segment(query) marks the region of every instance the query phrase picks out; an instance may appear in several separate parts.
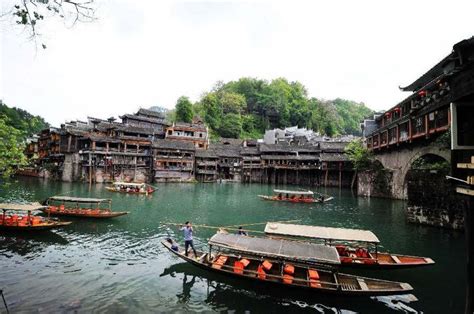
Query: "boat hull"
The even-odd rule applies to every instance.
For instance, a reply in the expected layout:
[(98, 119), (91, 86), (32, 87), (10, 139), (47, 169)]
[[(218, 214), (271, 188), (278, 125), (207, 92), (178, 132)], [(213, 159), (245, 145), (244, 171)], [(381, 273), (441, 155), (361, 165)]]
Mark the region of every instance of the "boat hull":
[(378, 253), (378, 259), (372, 258), (361, 259), (357, 258), (352, 259), (347, 257), (341, 257), (341, 266), (344, 267), (354, 268), (373, 269), (387, 270), (391, 269), (412, 268), (418, 267), (429, 266), (435, 264), (434, 260), (430, 258), (424, 257), (402, 255), (396, 254), (382, 253)]
[(269, 201), (285, 202), (296, 203), (322, 203), (327, 202), (333, 199), (333, 197), (329, 197), (325, 199), (322, 201), (318, 199), (307, 199), (303, 200), (299, 199), (283, 198), (279, 198), (271, 196), (265, 195), (258, 195), (261, 199)]
[[(192, 264), (198, 267), (206, 270), (252, 281), (264, 284), (281, 286), (287, 288), (303, 289), (313, 291), (317, 293), (324, 293), (351, 296), (385, 295), (409, 293), (413, 288), (409, 284), (389, 281), (372, 279), (344, 274), (337, 274), (337, 279), (343, 284), (334, 284), (330, 287), (324, 287), (327, 285), (331, 285), (331, 283), (321, 282), (320, 287), (310, 287), (310, 280), (299, 280), (307, 283), (301, 284), (289, 284), (282, 281), (276, 281), (272, 279), (260, 279), (257, 274), (236, 273), (231, 270), (214, 268), (211, 263), (207, 262), (207, 253), (197, 252), (201, 257), (198, 259), (186, 256), (184, 254), (172, 249), (169, 242), (162, 240), (162, 245), (175, 255)], [(361, 284), (360, 289), (351, 288), (349, 284), (344, 284), (344, 282), (353, 282), (356, 280)], [(372, 286), (379, 284), (380, 288), (368, 290), (366, 282)], [(318, 271), (321, 273), (330, 273), (327, 271)], [(385, 288), (389, 286), (392, 288)]]
[(69, 225), (72, 223), (70, 222), (52, 222), (48, 223), (42, 223), (34, 225), (6, 225), (0, 224), (0, 230), (4, 231), (13, 232), (30, 232), (41, 231), (50, 230), (56, 228), (58, 228)]
[(110, 187), (106, 187), (106, 191), (107, 190), (111, 192), (121, 193), (128, 194), (137, 194), (148, 195), (153, 193), (157, 190), (155, 189), (154, 189), (150, 191), (140, 192), (125, 191), (119, 190), (114, 189), (116, 188)]
[(128, 212), (123, 212), (101, 211), (94, 213), (87, 212), (83, 211), (72, 210), (66, 209), (62, 211), (57, 211), (48, 209), (47, 209), (42, 210), (46, 213), (53, 216), (63, 216), (76, 217), (85, 218), (104, 219), (117, 217), (122, 216), (128, 214)]

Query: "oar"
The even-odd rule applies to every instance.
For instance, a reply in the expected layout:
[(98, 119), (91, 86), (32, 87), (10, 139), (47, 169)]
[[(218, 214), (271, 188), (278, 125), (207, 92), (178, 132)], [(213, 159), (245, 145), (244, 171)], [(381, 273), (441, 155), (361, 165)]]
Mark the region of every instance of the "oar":
[[(222, 228), (242, 227), (251, 226), (266, 224), (269, 222), (261, 222), (259, 223), (255, 223), (243, 224), (237, 225), (223, 226)], [(275, 221), (275, 223), (284, 223), (295, 222), (299, 222), (302, 220), (300, 219), (296, 219), (298, 220), (293, 220), (279, 221)]]
[[(234, 231), (238, 231), (241, 229), (235, 228), (230, 228), (218, 226), (213, 226), (205, 225), (193, 224), (193, 227), (203, 228), (212, 229), (221, 229), (225, 228), (225, 229)], [(183, 226), (183, 224), (179, 223), (175, 223), (167, 222), (169, 223), (164, 222), (163, 224), (174, 225), (179, 226)], [(245, 230), (247, 231), (257, 233), (264, 233), (263, 231), (249, 230)]]

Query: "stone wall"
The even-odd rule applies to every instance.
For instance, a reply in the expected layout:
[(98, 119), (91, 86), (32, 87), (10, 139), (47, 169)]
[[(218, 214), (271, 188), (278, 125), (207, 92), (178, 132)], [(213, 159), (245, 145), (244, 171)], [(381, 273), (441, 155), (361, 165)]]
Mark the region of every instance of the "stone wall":
[(455, 189), (445, 177), (448, 173), (448, 170), (410, 170), (407, 174), (407, 190), (408, 194), (407, 215), (407, 221), (413, 223), (453, 229), (463, 229), (464, 223), (464, 209), (467, 204), (467, 199), (456, 193)]
[(392, 198), (392, 181), (393, 175), (391, 171), (384, 169), (379, 169), (375, 170), (369, 170), (357, 173), (357, 195), (367, 197), (373, 197)]

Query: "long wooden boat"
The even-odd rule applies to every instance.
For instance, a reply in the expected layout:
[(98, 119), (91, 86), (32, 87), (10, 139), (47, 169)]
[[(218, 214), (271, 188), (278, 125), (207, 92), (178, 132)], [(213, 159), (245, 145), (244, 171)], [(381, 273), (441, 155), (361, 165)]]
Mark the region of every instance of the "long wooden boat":
[(178, 248), (172, 238), (161, 241), (163, 246), (175, 255), (196, 266), (210, 271), (266, 284), (279, 285), (285, 288), (292, 288), (305, 289), (317, 292), (353, 296), (402, 294), (411, 292), (413, 288), (407, 283), (389, 281), (344, 274), (307, 265), (287, 262), (281, 259), (274, 259), (270, 258), (219, 252), (213, 253), (210, 246), (209, 253), (197, 251), (197, 257), (191, 251), (188, 256)]
[(366, 230), (312, 226), (270, 222), (266, 224), (265, 233), (269, 235), (273, 235), (297, 238), (303, 238), (324, 241), (325, 245), (336, 247), (342, 267), (343, 266), (376, 269), (390, 269), (414, 267), (433, 265), (435, 263), (432, 258), (389, 253), (378, 252), (378, 245), (380, 241), (373, 232)]
[(86, 198), (63, 196), (52, 196), (46, 201), (47, 207), (42, 210), (49, 215), (60, 216), (82, 217), (89, 218), (97, 218), (101, 219), (106, 218), (111, 218), (125, 215), (129, 213), (124, 211), (120, 212), (116, 212), (112, 211), (111, 206), (112, 201), (109, 199)]
[(142, 194), (147, 195), (151, 194), (157, 190), (151, 186), (144, 183), (122, 182), (115, 182), (110, 186), (105, 187), (108, 191), (115, 192), (131, 194)]
[(319, 194), (315, 198), (315, 192), (311, 191), (301, 191), (279, 190), (274, 190), (274, 195), (271, 196), (267, 195), (258, 195), (261, 199), (271, 201), (289, 202), (296, 203), (322, 203), (327, 202), (333, 199), (333, 197), (321, 194)]
[(1, 203), (0, 208), (2, 211), (2, 215), (0, 219), (0, 230), (7, 231), (33, 231), (48, 230), (69, 225), (72, 222), (59, 221), (44, 217), (38, 216), (35, 214), (46, 206), (44, 206), (38, 203), (20, 204)]

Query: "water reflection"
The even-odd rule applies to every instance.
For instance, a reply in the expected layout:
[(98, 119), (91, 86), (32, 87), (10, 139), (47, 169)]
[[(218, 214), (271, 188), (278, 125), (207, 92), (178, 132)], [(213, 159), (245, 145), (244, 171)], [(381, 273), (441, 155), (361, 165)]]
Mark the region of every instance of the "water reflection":
[(0, 255), (7, 257), (11, 257), (11, 254), (16, 254), (22, 256), (34, 256), (46, 250), (47, 247), (53, 245), (66, 245), (70, 242), (60, 234), (50, 231), (45, 231), (31, 234), (27, 233), (11, 232), (2, 231), (0, 238)]
[[(289, 313), (295, 311), (312, 312), (316, 310), (320, 313), (339, 313), (370, 312), (379, 313), (394, 312), (390, 310), (399, 310), (403, 312), (410, 307), (403, 307), (403, 297), (398, 299), (400, 306), (384, 307), (386, 299), (379, 300), (366, 297), (344, 297), (315, 293), (310, 291), (298, 289), (283, 289), (267, 284), (239, 279), (201, 269), (184, 262), (171, 265), (163, 270), (159, 277), (169, 276), (177, 279), (182, 278), (182, 292), (176, 296), (184, 303), (189, 301), (191, 297), (191, 292), (197, 280), (205, 282), (207, 289), (205, 302), (215, 310), (225, 309), (240, 312), (251, 311), (256, 308), (263, 309), (267, 312), (281, 312), (282, 307), (288, 308)], [(383, 303), (373, 303), (378, 300)]]

